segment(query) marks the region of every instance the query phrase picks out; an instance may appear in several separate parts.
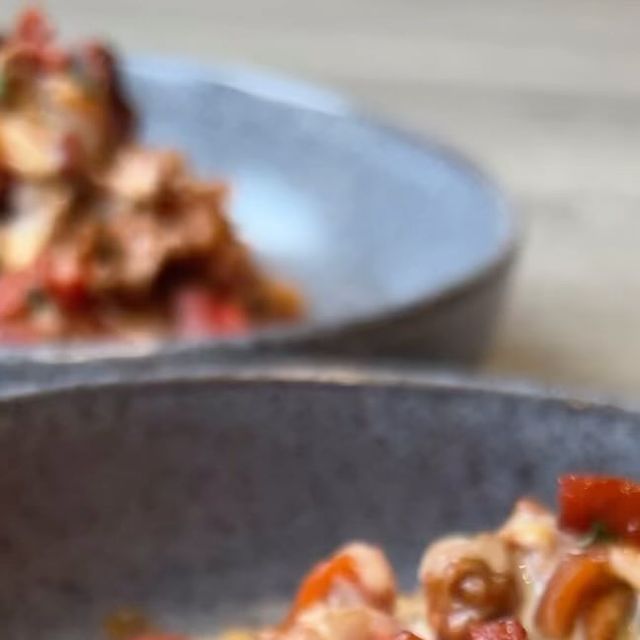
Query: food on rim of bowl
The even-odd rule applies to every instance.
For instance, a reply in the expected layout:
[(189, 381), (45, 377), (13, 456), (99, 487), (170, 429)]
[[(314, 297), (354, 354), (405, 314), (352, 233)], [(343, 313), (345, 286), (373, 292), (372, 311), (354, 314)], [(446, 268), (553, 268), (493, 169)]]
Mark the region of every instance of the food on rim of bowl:
[[(605, 476), (571, 474), (559, 479), (559, 516), (532, 499), (519, 500), (505, 523), (497, 530), (471, 535), (450, 535), (427, 546), (418, 569), (419, 593), (408, 597), (398, 594), (393, 570), (382, 549), (360, 542), (350, 543), (312, 568), (302, 581), (287, 612), (276, 626), (259, 630), (232, 630), (218, 636), (219, 640), (527, 640), (634, 640), (640, 637), (640, 484), (624, 479)], [(144, 617), (130, 612), (112, 617), (106, 629), (111, 640), (188, 640), (185, 636), (158, 633)]]
[(136, 115), (121, 84), (116, 56), (103, 43), (91, 42), (66, 50), (57, 43), (54, 30), (39, 11), (25, 10), (12, 30), (0, 37), (0, 341), (16, 342), (104, 337), (232, 335), (266, 323), (295, 320), (302, 313), (299, 297), (291, 288), (263, 274), (235, 233), (226, 213), (227, 187), (219, 182), (205, 182), (195, 177), (179, 152), (146, 148), (136, 137)]

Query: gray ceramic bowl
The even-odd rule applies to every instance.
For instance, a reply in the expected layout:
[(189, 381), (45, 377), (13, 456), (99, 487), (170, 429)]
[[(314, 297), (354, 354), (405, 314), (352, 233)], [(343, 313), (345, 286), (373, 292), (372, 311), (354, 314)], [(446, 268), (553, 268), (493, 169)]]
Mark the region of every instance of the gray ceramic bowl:
[(136, 377), (115, 375), (109, 380), (55, 390), (5, 393), (0, 399), (0, 567), (0, 615), (4, 637), (13, 640), (85, 640), (96, 637), (101, 617), (124, 603), (141, 607), (171, 628), (194, 631), (215, 630), (229, 624), (254, 622), (271, 604), (283, 600), (310, 563), (344, 541), (358, 536), (386, 546), (405, 586), (410, 586), (419, 555), (427, 540), (448, 531), (497, 525), (520, 494), (533, 494), (551, 502), (557, 473), (578, 469), (637, 474), (640, 451), (640, 416), (626, 411), (519, 390), (496, 391), (454, 378), (370, 372), (348, 368), (254, 367), (235, 365), (221, 373), (209, 370)]
[[(334, 95), (303, 84), (245, 70), (226, 68), (208, 70), (173, 60), (137, 60), (128, 65), (128, 77), (133, 97), (142, 112), (145, 138), (157, 145), (172, 145), (185, 151), (203, 175), (226, 177), (234, 187), (233, 214), (240, 230), (268, 270), (296, 284), (307, 300), (309, 316), (298, 326), (259, 332), (225, 346), (234, 351), (313, 351), (333, 354), (414, 356), (461, 362), (475, 362), (483, 353), (498, 311), (506, 274), (513, 255), (516, 234), (513, 221), (498, 190), (462, 157), (432, 142), (425, 142), (357, 114), (353, 107)], [(153, 344), (133, 349), (115, 345), (72, 345), (27, 349), (0, 349), (0, 361), (97, 359), (107, 357), (135, 357), (219, 350), (219, 344), (210, 342), (191, 347), (180, 344)]]

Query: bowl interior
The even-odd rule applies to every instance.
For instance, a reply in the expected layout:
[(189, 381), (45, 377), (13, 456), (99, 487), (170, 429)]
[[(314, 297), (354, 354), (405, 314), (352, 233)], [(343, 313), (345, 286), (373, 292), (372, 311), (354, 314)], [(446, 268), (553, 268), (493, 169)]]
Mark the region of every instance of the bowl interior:
[(552, 503), (556, 474), (566, 470), (585, 469), (634, 474), (640, 452), (640, 418), (624, 411), (575, 405), (559, 400), (491, 393), (441, 384), (351, 384), (344, 374), (339, 384), (290, 378), (227, 374), (216, 377), (106, 385), (0, 401), (0, 498), (4, 512), (0, 529), (0, 611), (6, 636), (16, 640), (78, 640), (96, 637), (102, 617), (124, 604), (140, 607), (174, 630), (216, 631), (229, 624), (251, 622), (285, 598), (308, 565), (345, 540), (363, 537), (386, 547), (406, 589), (413, 585), (417, 561), (426, 542), (444, 532), (496, 526), (519, 496), (532, 493)]
[(128, 77), (133, 96), (144, 116), (144, 136), (155, 145), (170, 145), (184, 150), (203, 176), (223, 177), (232, 187), (231, 209), (238, 228), (269, 269), (298, 285), (309, 303), (308, 323), (331, 324), (376, 314), (434, 296), (495, 264), (511, 246), (514, 232), (500, 195), (471, 165), (436, 145), (427, 145), (356, 115), (344, 102), (318, 91), (304, 90), (298, 84), (263, 75), (225, 69), (207, 71), (180, 61), (144, 59), (130, 62)]

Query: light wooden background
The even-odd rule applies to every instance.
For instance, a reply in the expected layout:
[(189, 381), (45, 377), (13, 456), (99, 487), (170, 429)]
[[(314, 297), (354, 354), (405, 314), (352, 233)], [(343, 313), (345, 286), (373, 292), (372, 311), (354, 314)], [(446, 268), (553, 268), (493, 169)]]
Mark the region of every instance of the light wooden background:
[[(129, 49), (184, 54), (211, 61), (230, 59), (279, 69), (341, 89), (369, 107), (419, 131), (432, 132), (456, 144), (487, 167), (505, 187), (523, 217), (528, 234), (508, 309), (487, 368), (493, 373), (535, 377), (545, 381), (640, 396), (640, 0), (470, 0), (466, 2), (417, 0), (51, 0), (45, 4), (60, 18), (66, 33), (105, 33)], [(7, 2), (8, 11), (21, 4)]]

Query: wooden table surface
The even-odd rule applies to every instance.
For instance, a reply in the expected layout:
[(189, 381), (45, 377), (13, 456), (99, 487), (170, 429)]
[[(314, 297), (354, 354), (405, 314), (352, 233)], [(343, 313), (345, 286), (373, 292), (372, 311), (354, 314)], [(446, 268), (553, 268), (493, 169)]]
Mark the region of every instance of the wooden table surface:
[[(130, 50), (183, 54), (209, 61), (231, 60), (271, 67), (337, 88), (374, 110), (418, 131), (430, 132), (449, 140), (485, 166), (505, 188), (525, 221), (526, 239), (508, 308), (486, 369), (495, 374), (537, 378), (547, 382), (640, 396), (640, 2), (636, 0), (465, 0), (108, 0), (49, 0), (46, 4), (69, 35), (104, 33)], [(8, 1), (8, 11), (21, 4)]]

